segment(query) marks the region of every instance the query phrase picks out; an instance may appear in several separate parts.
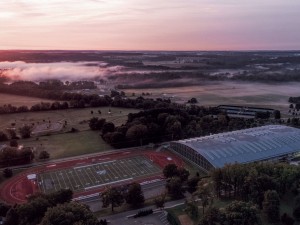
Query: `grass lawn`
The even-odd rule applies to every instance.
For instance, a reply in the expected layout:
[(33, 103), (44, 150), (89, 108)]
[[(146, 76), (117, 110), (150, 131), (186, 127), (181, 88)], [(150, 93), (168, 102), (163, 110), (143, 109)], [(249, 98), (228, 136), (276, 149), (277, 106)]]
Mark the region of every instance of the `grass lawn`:
[(34, 137), (26, 140), (19, 140), (19, 143), (25, 145), (23, 146), (28, 146), (36, 148), (36, 152), (38, 153), (43, 150), (45, 150), (50, 153), (51, 159), (55, 159), (74, 156), (105, 151), (113, 148), (104, 142), (97, 131), (92, 131), (89, 130), (73, 133), (54, 134), (49, 136), (45, 136), (39, 137), (37, 141)]
[[(10, 125), (13, 123), (17, 124), (14, 127), (18, 128), (26, 124), (30, 125), (40, 123), (49, 122), (49, 120), (54, 122), (63, 121), (67, 121), (67, 129), (73, 127), (80, 130), (84, 130), (89, 129), (88, 120), (93, 117), (104, 118), (108, 121), (114, 122), (117, 126), (122, 124), (126, 122), (128, 113), (134, 113), (140, 111), (135, 109), (120, 108), (99, 107), (95, 108), (72, 109), (62, 110), (58, 110), (39, 112), (32, 112), (9, 114), (5, 114), (0, 116), (0, 131), (12, 126)], [(98, 110), (101, 110), (101, 114), (98, 113)], [(108, 113), (110, 108), (112, 113)], [(93, 110), (93, 114), (91, 113)]]
[(20, 106), (25, 106), (23, 105), (30, 107), (33, 105), (34, 105), (43, 101), (44, 102), (54, 102), (51, 100), (43, 99), (39, 98), (22, 96), (17, 95), (13, 95), (0, 93), (0, 106), (2, 106), (6, 104), (11, 104), (11, 105), (19, 107)]
[[(112, 147), (104, 142), (100, 136), (100, 131), (91, 131), (89, 128), (89, 120), (93, 117), (104, 118), (108, 121), (112, 122), (117, 126), (126, 123), (128, 113), (134, 113), (139, 111), (135, 109), (100, 107), (98, 108), (70, 109), (53, 111), (20, 113), (3, 115), (0, 116), (0, 130), (4, 131), (7, 127), (11, 127), (11, 123), (16, 123), (15, 128), (17, 129), (25, 124), (41, 124), (50, 121), (56, 122), (61, 121), (67, 121), (67, 126), (60, 132), (46, 136), (32, 137), (28, 139), (22, 139), (18, 140), (19, 144), (26, 146), (34, 147), (37, 153), (43, 150), (49, 151), (51, 159), (56, 159), (66, 157), (75, 156), (83, 154), (94, 153), (112, 149)], [(69, 133), (72, 127), (79, 130), (79, 132)], [(97, 110), (102, 110), (100, 115)], [(111, 113), (108, 113), (110, 108)]]

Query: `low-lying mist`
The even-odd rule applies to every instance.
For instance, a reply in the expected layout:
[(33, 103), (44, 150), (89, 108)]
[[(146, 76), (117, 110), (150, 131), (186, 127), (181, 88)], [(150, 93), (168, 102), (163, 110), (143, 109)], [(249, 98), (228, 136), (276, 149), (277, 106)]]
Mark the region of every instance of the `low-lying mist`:
[(80, 80), (89, 80), (103, 78), (111, 74), (114, 74), (125, 69), (121, 66), (107, 66), (107, 63), (103, 62), (94, 63), (86, 62), (66, 62), (44, 63), (28, 63), (21, 61), (16, 61), (14, 62), (0, 62), (0, 70), (2, 70), (2, 75), (7, 77), (11, 80), (22, 80), (39, 81), (51, 79), (67, 80), (71, 81)]
[(94, 80), (104, 79), (105, 80), (111, 77), (118, 77), (120, 80), (120, 76), (127, 75), (137, 78), (136, 75), (142, 75), (154, 73), (165, 73), (165, 70), (150, 70), (130, 68), (124, 66), (116, 65), (112, 66), (105, 62), (60, 62), (38, 63), (29, 63), (22, 61), (13, 61), (15, 62), (2, 61), (0, 64), (0, 75), (7, 77), (10, 81), (23, 80), (27, 80), (39, 82), (40, 81), (52, 79), (58, 79), (63, 81)]

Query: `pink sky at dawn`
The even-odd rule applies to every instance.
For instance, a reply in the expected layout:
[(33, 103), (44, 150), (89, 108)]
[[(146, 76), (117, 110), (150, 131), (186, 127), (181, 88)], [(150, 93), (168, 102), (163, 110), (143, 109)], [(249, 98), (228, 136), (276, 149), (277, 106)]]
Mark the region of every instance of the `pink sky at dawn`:
[(295, 0), (190, 0), (184, 1), (178, 0), (163, 1), (159, 0), (30, 0), (0, 0), (0, 49), (53, 49), (76, 50), (300, 50), (300, 0)]

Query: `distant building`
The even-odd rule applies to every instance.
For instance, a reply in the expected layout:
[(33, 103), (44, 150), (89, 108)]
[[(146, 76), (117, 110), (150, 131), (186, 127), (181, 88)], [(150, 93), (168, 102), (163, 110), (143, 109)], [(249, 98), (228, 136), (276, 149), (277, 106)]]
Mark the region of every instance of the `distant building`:
[(226, 112), (228, 116), (235, 117), (240, 117), (255, 118), (257, 113), (269, 113), (269, 115), (273, 115), (275, 110), (270, 108), (263, 108), (244, 106), (226, 105), (219, 105), (218, 107), (221, 111)]
[(252, 162), (268, 160), (277, 160), (290, 158), (296, 153), (300, 151), (300, 129), (279, 125), (270, 125), (259, 127), (223, 133), (202, 137), (187, 139), (178, 141), (170, 142), (170, 148), (177, 153), (206, 171), (208, 171), (214, 168), (222, 168), (225, 164), (240, 163), (244, 164)]

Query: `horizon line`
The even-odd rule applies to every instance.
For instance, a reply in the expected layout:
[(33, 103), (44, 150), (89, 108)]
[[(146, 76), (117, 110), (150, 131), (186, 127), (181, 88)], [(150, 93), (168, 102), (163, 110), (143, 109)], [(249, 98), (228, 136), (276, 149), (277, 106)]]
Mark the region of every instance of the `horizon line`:
[(89, 49), (0, 49), (0, 51), (32, 51), (30, 52), (39, 51), (58, 51), (65, 52), (69, 51), (70, 52), (81, 51), (85, 51), (89, 52), (93, 51), (104, 52), (106, 51), (111, 52), (296, 52), (300, 51), (300, 49), (293, 49), (295, 50), (287, 49), (282, 50), (276, 49), (264, 49), (246, 50), (248, 49), (240, 50), (122, 50), (114, 49), (116, 50), (111, 49), (101, 50), (97, 49), (93, 50)]

